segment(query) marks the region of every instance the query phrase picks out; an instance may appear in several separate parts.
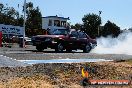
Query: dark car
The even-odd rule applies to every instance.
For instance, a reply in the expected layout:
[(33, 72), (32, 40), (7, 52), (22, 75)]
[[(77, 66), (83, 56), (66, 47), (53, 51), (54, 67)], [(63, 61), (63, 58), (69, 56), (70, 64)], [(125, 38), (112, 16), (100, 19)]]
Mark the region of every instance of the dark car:
[(56, 52), (63, 52), (61, 51), (66, 50), (68, 52), (72, 52), (70, 51), (80, 49), (87, 53), (91, 51), (91, 49), (93, 49), (96, 45), (97, 47), (97, 43), (95, 39), (91, 39), (86, 33), (79, 31), (72, 30), (72, 31), (68, 29), (56, 29), (54, 30), (48, 35), (41, 35), (33, 36), (32, 39), (33, 45), (37, 47), (35, 48), (39, 51), (43, 51), (45, 49), (50, 48), (55, 49)]

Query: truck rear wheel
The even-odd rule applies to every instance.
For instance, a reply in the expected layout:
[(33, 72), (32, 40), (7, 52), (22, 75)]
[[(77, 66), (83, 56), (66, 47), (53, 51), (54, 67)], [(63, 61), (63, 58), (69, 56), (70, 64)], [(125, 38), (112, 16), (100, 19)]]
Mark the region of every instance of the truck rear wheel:
[(37, 45), (36, 48), (38, 51), (43, 51), (44, 49), (41, 45)]
[(62, 43), (58, 43), (55, 49), (56, 52), (62, 52), (64, 48), (63, 44)]
[(87, 45), (85, 45), (83, 52), (85, 53), (89, 53), (91, 51), (91, 47), (88, 43)]

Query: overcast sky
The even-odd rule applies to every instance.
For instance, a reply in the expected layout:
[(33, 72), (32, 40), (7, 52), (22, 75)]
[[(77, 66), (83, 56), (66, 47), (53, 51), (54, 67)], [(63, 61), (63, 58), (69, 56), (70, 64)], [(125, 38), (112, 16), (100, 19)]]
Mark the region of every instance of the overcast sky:
[[(102, 19), (102, 25), (104, 25), (109, 19), (112, 23), (113, 22), (118, 25), (121, 29), (128, 28), (132, 27), (132, 0), (26, 0), (28, 3), (29, 1), (33, 2), (34, 6), (39, 6), (41, 12), (43, 17), (46, 16), (54, 16), (56, 15), (66, 17), (70, 17), (70, 20), (71, 24), (80, 23), (82, 23), (82, 20), (83, 16), (89, 13), (92, 13), (99, 14), (99, 11), (102, 11), (101, 17)], [(24, 0), (0, 0), (4, 5), (7, 4), (9, 5), (7, 6), (12, 6), (20, 12), (21, 12), (21, 9), (24, 2)], [(18, 4), (20, 4), (20, 8), (18, 10)]]

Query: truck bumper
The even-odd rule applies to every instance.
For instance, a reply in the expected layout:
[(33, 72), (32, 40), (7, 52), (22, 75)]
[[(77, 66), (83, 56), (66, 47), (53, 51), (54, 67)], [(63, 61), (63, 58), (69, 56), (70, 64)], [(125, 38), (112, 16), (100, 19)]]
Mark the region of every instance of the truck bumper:
[(40, 46), (38, 45), (43, 46), (46, 48), (48, 47), (49, 48), (55, 49), (55, 48), (57, 44), (57, 42), (51, 41), (47, 41), (43, 42), (39, 41), (37, 41), (32, 44), (35, 46)]

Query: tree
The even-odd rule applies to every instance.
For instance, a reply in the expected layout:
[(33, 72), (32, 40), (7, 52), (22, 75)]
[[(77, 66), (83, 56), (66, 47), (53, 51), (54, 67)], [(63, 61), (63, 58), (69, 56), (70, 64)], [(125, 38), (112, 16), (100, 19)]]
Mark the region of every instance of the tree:
[[(41, 29), (42, 22), (41, 24), (42, 17), (41, 13), (39, 9), (39, 7), (34, 8), (33, 5), (33, 3), (31, 2), (27, 3), (26, 4), (26, 18), (27, 16), (26, 20), (27, 18), (26, 23), (26, 30), (31, 29), (31, 31), (26, 31), (26, 35), (27, 34), (31, 33), (31, 35), (35, 34), (36, 31), (33, 29)], [(23, 22), (24, 20), (23, 15), (20, 15), (19, 12), (12, 7), (8, 7), (8, 5), (4, 6), (1, 2), (0, 4), (0, 24), (10, 25), (23, 26)], [(27, 33), (28, 32), (30, 33)]]
[[(26, 26), (26, 30), (32, 30), (30, 31), (31, 35), (35, 35), (34, 30), (37, 29), (41, 29), (42, 25), (41, 21), (42, 23), (42, 17), (41, 13), (39, 9), (39, 7), (34, 8), (33, 5), (34, 4), (30, 2), (28, 3), (27, 4), (27, 10), (26, 11), (27, 15)], [(30, 33), (25, 33), (28, 34)]]
[(75, 25), (71, 25), (71, 29), (81, 30), (82, 28), (82, 24), (76, 23)]
[(98, 29), (101, 23), (101, 18), (97, 15), (92, 13), (92, 14), (83, 15), (85, 16), (82, 18), (83, 24), (83, 30), (89, 35), (93, 38), (97, 37), (98, 35)]
[(18, 21), (21, 19), (22, 20), (21, 16), (19, 19), (19, 12), (17, 11), (12, 7), (8, 7), (8, 5), (6, 5), (6, 8), (1, 2), (0, 5), (0, 24), (13, 25), (21, 26), (24, 24)]
[(102, 31), (102, 36), (107, 37), (105, 36), (111, 35), (113, 37), (117, 37), (120, 33), (120, 26), (119, 28), (116, 24), (109, 21), (106, 21), (108, 22), (104, 25), (104, 29)]
[(24, 20), (23, 15), (21, 15), (18, 19), (17, 17), (16, 24), (15, 25), (23, 26)]

